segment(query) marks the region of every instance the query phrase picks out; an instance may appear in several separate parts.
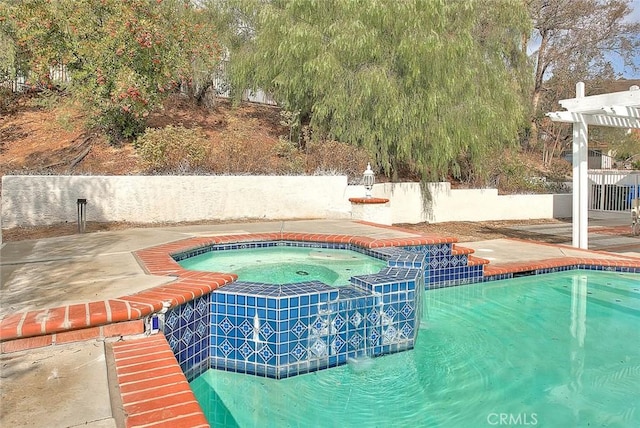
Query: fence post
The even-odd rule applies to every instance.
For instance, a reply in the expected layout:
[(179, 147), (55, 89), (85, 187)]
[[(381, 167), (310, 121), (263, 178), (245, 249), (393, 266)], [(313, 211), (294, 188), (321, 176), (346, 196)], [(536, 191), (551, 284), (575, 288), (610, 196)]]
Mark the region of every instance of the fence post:
[(601, 179), (600, 198), (599, 205), (597, 208), (601, 210), (605, 210), (605, 184), (606, 178), (604, 173), (601, 173)]

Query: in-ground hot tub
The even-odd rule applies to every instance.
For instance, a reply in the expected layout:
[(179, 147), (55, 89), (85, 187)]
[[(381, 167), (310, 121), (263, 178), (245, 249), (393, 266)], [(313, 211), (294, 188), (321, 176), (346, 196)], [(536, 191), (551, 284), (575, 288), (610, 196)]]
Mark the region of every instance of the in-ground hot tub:
[[(289, 241), (258, 241), (210, 245), (171, 255), (178, 263), (188, 265), (190, 258), (213, 252), (232, 252), (236, 250), (250, 250), (273, 247), (290, 247), (303, 248), (317, 257), (331, 253), (333, 260), (350, 257), (348, 251), (376, 259), (374, 272), (356, 275), (338, 288), (318, 280), (298, 281), (297, 277), (290, 282), (277, 284), (239, 280), (167, 313), (164, 322), (164, 332), (179, 361), (184, 361), (188, 378), (209, 368), (215, 368), (278, 378), (283, 378), (343, 364), (352, 358), (379, 356), (412, 348), (417, 337), (422, 296), (425, 286), (424, 269), (427, 253), (394, 247), (368, 249), (351, 244)], [(182, 328), (183, 310), (190, 316), (201, 314), (193, 332)], [(194, 335), (200, 341), (193, 346)], [(346, 252), (341, 257), (334, 250)]]
[(318, 281), (331, 286), (341, 286), (350, 285), (350, 277), (377, 273), (388, 265), (385, 261), (358, 251), (347, 249), (323, 248), (305, 245), (293, 245), (281, 242), (272, 243), (259, 246), (243, 244), (240, 249), (210, 251), (180, 260), (179, 264), (185, 269), (203, 271), (232, 273), (238, 275), (238, 281), (278, 285), (299, 282)]

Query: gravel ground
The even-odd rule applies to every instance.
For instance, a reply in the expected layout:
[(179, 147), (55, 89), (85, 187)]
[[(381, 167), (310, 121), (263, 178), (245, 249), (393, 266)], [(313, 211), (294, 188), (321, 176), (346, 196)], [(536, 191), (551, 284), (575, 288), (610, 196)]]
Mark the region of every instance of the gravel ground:
[(423, 223), (412, 225), (408, 224), (396, 225), (407, 229), (419, 231), (423, 233), (430, 233), (456, 237), (459, 242), (467, 242), (506, 238), (515, 238), (550, 243), (560, 243), (566, 241), (566, 237), (562, 237), (530, 231), (516, 229), (513, 227), (522, 226), (527, 226), (543, 224), (566, 224), (571, 219), (535, 219), (533, 220), (513, 220), (493, 221), (471, 222), (448, 222), (428, 224), (429, 223)]
[[(457, 222), (406, 224), (398, 224), (394, 226), (429, 234), (443, 235), (456, 237), (459, 242), (467, 242), (483, 240), (506, 238), (517, 238), (552, 243), (561, 242), (565, 239), (552, 235), (542, 234), (513, 229), (514, 226), (541, 224), (553, 224), (566, 223), (566, 221), (555, 219), (489, 221), (477, 222)], [(7, 242), (70, 235), (77, 233), (77, 225), (73, 223), (65, 223), (50, 226), (15, 228), (2, 230), (2, 236), (3, 242)], [(155, 227), (162, 227), (192, 224), (220, 224), (225, 223), (220, 221), (211, 221), (209, 222), (183, 223), (141, 224), (118, 222), (107, 223), (87, 222), (86, 229), (87, 233), (107, 231), (124, 230), (130, 228)]]

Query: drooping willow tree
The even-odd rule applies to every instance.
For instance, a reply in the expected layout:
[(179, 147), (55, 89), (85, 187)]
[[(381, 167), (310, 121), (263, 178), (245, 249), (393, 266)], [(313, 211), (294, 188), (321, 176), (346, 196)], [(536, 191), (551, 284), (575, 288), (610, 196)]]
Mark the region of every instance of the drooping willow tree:
[[(265, 89), (285, 109), (297, 112), (302, 120), (308, 120), (314, 134), (366, 147), (375, 157), (375, 163), (388, 177), (395, 178), (401, 167), (408, 167), (425, 179), (439, 179), (451, 174), (458, 176), (480, 172), (483, 159), (508, 144), (517, 144), (517, 134), (523, 123), (526, 104), (523, 99), (529, 84), (530, 69), (522, 43), (529, 31), (530, 21), (522, 1), (352, 0), (294, 0), (280, 1), (241, 0), (222, 3), (228, 7), (232, 3), (237, 25), (230, 63), (233, 88)], [(238, 35), (245, 35), (241, 44)]]

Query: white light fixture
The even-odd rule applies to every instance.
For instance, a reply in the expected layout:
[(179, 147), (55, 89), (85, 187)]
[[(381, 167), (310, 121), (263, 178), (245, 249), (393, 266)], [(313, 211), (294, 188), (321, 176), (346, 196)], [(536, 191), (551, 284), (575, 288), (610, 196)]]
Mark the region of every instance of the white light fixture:
[(371, 168), (370, 163), (368, 163), (367, 168), (364, 172), (363, 175), (363, 184), (366, 190), (365, 195), (368, 199), (372, 196), (371, 193), (373, 186), (375, 182), (375, 177), (374, 173)]

